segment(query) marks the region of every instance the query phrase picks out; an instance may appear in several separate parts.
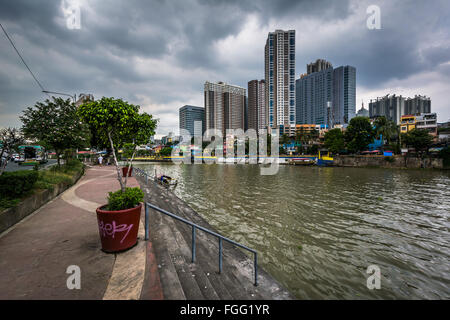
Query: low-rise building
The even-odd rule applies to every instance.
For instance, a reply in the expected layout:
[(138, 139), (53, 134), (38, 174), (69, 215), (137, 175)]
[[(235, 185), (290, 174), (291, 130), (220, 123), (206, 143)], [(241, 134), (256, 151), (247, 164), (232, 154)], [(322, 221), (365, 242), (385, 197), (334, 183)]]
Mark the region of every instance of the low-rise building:
[(436, 137), (437, 135), (437, 117), (436, 113), (425, 113), (416, 117), (416, 128), (418, 129), (422, 129), (426, 130), (432, 135)]
[(437, 135), (437, 117), (436, 113), (426, 113), (418, 115), (405, 115), (401, 117), (400, 129), (401, 133), (406, 133), (414, 129), (423, 129), (428, 131), (432, 135), (436, 137)]

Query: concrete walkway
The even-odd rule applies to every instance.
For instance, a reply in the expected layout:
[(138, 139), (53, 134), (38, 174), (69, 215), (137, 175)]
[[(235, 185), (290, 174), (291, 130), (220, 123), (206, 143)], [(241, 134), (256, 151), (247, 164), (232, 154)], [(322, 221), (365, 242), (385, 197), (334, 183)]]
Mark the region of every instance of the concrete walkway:
[[(151, 241), (144, 242), (144, 228), (141, 220), (138, 243), (134, 248), (119, 254), (109, 254), (102, 252), (95, 209), (106, 202), (107, 192), (119, 190), (115, 167), (94, 167), (87, 170), (85, 176), (81, 178), (77, 184), (17, 224), (0, 235), (0, 299), (163, 299), (162, 290), (157, 272), (150, 272), (157, 267)], [(70, 275), (65, 272), (70, 265), (77, 265), (81, 271), (81, 289), (68, 289), (67, 280)], [(132, 176), (128, 181), (129, 187), (140, 186)]]

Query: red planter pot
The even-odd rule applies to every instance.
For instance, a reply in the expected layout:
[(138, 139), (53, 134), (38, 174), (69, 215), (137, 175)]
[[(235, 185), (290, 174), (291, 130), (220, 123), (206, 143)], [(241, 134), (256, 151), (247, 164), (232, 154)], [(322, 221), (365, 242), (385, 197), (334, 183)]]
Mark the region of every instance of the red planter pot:
[(106, 252), (116, 252), (125, 250), (133, 246), (137, 243), (137, 234), (138, 234), (142, 203), (140, 203), (137, 207), (130, 209), (115, 211), (111, 211), (103, 210), (104, 205), (96, 209), (100, 238), (101, 238), (102, 250)]
[(122, 173), (124, 177), (127, 175), (128, 172), (128, 176), (129, 177), (131, 177), (133, 170), (132, 166), (129, 171), (128, 171), (128, 167), (122, 167)]

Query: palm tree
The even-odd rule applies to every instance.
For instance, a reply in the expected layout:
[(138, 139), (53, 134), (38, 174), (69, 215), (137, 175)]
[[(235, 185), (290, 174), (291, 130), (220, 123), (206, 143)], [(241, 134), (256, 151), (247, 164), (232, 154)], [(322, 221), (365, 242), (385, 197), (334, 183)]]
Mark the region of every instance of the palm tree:
[(389, 120), (385, 118), (387, 117), (382, 116), (376, 119), (374, 123), (375, 127), (376, 135), (378, 137), (382, 136), (384, 141), (385, 140), (386, 140), (388, 145), (391, 145), (391, 138), (395, 136), (399, 137), (399, 128), (394, 121)]

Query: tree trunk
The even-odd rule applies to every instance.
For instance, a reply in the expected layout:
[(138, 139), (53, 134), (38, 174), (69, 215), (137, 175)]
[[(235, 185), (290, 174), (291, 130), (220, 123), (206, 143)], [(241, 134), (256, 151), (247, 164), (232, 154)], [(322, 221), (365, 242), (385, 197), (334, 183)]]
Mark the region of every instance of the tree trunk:
[(0, 155), (0, 175), (2, 175), (6, 167), (7, 162), (6, 160), (4, 164), (2, 161), (2, 159), (4, 152), (5, 148), (2, 148)]
[(125, 192), (125, 186), (123, 182), (121, 172), (117, 159), (111, 135), (111, 132), (108, 132), (108, 136), (112, 150), (112, 152), (115, 164), (118, 177), (118, 180), (120, 184), (121, 190), (123, 192)]
[(55, 150), (55, 152), (57, 159), (57, 164), (59, 168), (60, 166), (60, 152), (57, 150)]
[(125, 180), (124, 184), (126, 188), (127, 182), (127, 180), (130, 170), (134, 157), (136, 153), (136, 147), (135, 145), (134, 150), (131, 158), (131, 162), (130, 160), (128, 165), (128, 158), (127, 161), (127, 169), (128, 167), (127, 174), (125, 176)]

